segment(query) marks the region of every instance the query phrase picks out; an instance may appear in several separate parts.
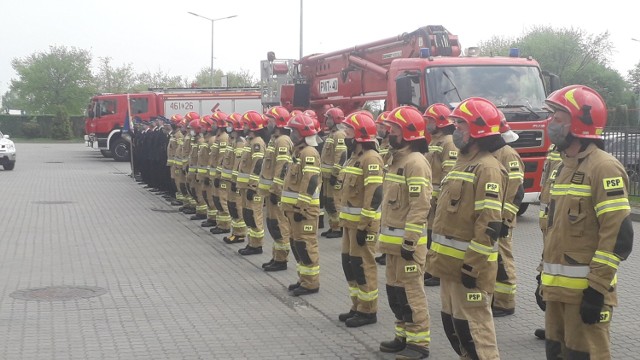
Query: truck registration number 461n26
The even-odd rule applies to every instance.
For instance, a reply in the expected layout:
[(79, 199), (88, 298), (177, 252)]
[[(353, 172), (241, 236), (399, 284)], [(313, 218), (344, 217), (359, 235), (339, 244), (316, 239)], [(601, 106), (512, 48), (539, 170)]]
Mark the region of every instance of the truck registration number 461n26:
[(333, 93), (339, 92), (338, 91), (338, 78), (334, 78), (330, 79), (320, 80), (320, 94)]
[(193, 101), (175, 101), (177, 102), (172, 102), (169, 104), (169, 108), (173, 110), (192, 110), (194, 109), (194, 105)]

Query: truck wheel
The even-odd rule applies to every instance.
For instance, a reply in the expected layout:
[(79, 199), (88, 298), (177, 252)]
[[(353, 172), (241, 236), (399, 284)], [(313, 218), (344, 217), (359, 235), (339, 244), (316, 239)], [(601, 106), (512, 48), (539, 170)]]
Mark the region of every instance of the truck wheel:
[(525, 213), (529, 206), (529, 203), (522, 203), (520, 206), (518, 211), (517, 214), (519, 216), (523, 215)]
[(6, 163), (8, 164), (3, 165), (4, 170), (13, 170), (15, 166), (15, 161), (11, 162)]
[(123, 162), (130, 161), (130, 150), (129, 143), (125, 140), (121, 138), (117, 138), (119, 139), (114, 140), (112, 144), (112, 152), (114, 160), (119, 162)]
[(112, 151), (106, 150), (100, 150), (100, 151), (103, 156), (103, 157), (108, 158), (113, 158), (113, 156), (111, 152)]

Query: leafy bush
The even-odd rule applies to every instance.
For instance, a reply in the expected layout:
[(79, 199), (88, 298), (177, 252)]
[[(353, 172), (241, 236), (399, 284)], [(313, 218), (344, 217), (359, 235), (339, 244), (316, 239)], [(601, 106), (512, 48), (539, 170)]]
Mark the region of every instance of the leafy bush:
[(41, 134), (41, 129), (40, 125), (36, 120), (34, 117), (27, 122), (23, 122), (21, 126), (21, 130), (23, 134), (26, 138), (35, 138), (40, 136)]
[(71, 138), (71, 125), (70, 120), (68, 114), (63, 106), (58, 106), (56, 112), (52, 125), (51, 138), (59, 140), (67, 140)]

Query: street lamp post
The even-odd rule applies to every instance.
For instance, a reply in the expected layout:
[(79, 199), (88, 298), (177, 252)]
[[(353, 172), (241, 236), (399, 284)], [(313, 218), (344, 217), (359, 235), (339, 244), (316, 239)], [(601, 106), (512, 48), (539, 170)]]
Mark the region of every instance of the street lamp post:
[(197, 14), (192, 12), (187, 12), (190, 14), (210, 21), (211, 23), (211, 60), (210, 64), (211, 82), (211, 87), (214, 87), (214, 69), (213, 65), (214, 59), (214, 25), (215, 21), (217, 21), (237, 17), (237, 15), (235, 15), (219, 18), (214, 19)]

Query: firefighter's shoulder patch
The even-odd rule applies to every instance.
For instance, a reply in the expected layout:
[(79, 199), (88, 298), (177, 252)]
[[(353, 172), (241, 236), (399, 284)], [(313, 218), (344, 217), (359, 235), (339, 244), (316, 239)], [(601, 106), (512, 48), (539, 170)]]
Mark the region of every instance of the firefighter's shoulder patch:
[(261, 148), (260, 144), (254, 144), (253, 149), (254, 152), (258, 152), (262, 149)]
[(278, 147), (278, 152), (281, 153), (287, 153), (287, 148), (285, 147)]
[(488, 182), (485, 185), (485, 191), (489, 192), (493, 192), (496, 193), (500, 191), (500, 186), (498, 183)]
[(513, 170), (518, 170), (520, 167), (520, 165), (518, 161), (510, 161), (509, 164), (508, 164), (512, 171)]
[(315, 162), (315, 158), (312, 156), (309, 156), (305, 157), (305, 163), (310, 164), (314, 164)]
[(603, 185), (605, 190), (621, 189), (624, 188), (624, 182), (622, 177), (613, 177), (611, 178), (604, 178), (603, 181)]
[(411, 273), (419, 271), (417, 265), (413, 264), (414, 265), (405, 265), (404, 269), (405, 271), (405, 273)]
[(376, 172), (380, 170), (380, 168), (379, 164), (369, 164), (368, 167), (368, 171), (373, 172), (375, 171)]
[(344, 144), (344, 138), (338, 138), (337, 141), (338, 144)]
[(452, 158), (457, 158), (458, 154), (458, 151), (455, 151), (451, 150), (453, 151), (449, 151), (449, 157)]
[(467, 301), (470, 302), (478, 302), (482, 301), (483, 297), (482, 293), (480, 292), (474, 292), (472, 293), (467, 293)]
[(221, 146), (227, 146), (227, 143), (225, 142), (220, 142), (219, 145), (219, 146), (223, 147)]

